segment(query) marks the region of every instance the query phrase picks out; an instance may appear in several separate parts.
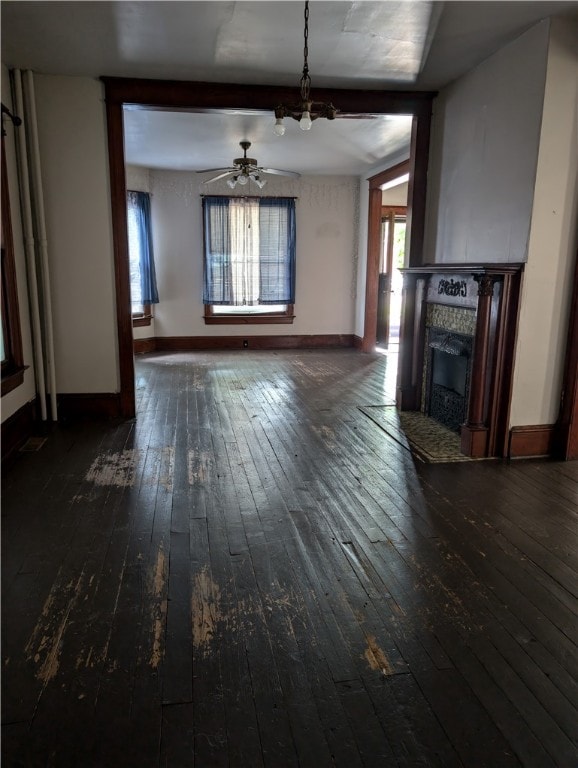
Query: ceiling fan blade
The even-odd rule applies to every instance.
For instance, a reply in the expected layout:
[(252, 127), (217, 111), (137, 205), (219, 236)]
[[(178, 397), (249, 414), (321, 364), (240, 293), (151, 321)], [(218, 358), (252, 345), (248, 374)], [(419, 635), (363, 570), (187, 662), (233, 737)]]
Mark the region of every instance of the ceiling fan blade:
[(302, 175), (299, 173), (286, 170), (265, 168), (258, 168), (259, 171), (263, 173), (281, 175), (293, 177), (298, 178)]
[(232, 167), (228, 168), (225, 168), (221, 167), (219, 168), (211, 168), (207, 169), (197, 170), (196, 173), (204, 173), (222, 171), (232, 172), (236, 170), (237, 169)]
[(211, 183), (221, 179), (227, 176), (229, 176), (236, 172), (235, 170), (231, 171), (227, 171), (218, 175), (218, 176), (214, 177), (210, 179), (203, 183)]

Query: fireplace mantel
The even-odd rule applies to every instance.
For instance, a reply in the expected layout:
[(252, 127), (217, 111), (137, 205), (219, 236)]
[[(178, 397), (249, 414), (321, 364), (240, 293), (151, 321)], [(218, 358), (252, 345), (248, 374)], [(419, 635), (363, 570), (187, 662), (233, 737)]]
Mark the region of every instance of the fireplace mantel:
[(508, 274), (517, 274), (523, 270), (524, 264), (520, 263), (507, 263), (501, 264), (497, 263), (480, 265), (461, 263), (441, 263), (439, 264), (427, 264), (414, 267), (403, 268), (399, 270), (405, 274), (427, 275), (438, 274), (449, 274), (453, 273), (464, 274), (484, 274), (500, 276)]
[(400, 360), (398, 376), (397, 403), (400, 410), (421, 410), (426, 327), (426, 306), (430, 303), (470, 307), (475, 313), (475, 326), (470, 389), (467, 408), (467, 418), (461, 429), (461, 445), (463, 454), (475, 457), (507, 456), (509, 417), (518, 311), (523, 264), (494, 264), (475, 265), (461, 263), (457, 264), (430, 264), (402, 269), (404, 281), (400, 342)]

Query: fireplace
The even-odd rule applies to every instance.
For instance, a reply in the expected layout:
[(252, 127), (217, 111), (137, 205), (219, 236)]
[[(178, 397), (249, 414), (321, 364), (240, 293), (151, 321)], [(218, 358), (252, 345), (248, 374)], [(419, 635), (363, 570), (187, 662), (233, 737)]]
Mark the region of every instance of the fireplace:
[(403, 270), (404, 286), (398, 375), (397, 404), (400, 410), (419, 411), (434, 418), (460, 434), (462, 453), (474, 457), (508, 456), (509, 415), (518, 309), (523, 264), (490, 264), (478, 266), (463, 264), (437, 264), (410, 267)]
[(428, 415), (454, 431), (459, 432), (462, 424), (466, 422), (470, 379), (472, 345), (473, 337), (446, 331), (442, 329), (428, 328), (428, 353), (426, 359), (426, 382), (425, 411)]

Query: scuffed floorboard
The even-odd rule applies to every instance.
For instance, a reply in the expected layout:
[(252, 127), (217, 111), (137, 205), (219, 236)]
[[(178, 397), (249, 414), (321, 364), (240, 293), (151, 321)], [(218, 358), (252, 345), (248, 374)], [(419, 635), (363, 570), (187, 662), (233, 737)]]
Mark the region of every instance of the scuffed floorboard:
[(393, 401), (396, 357), (336, 351), (153, 354), (136, 360), (138, 419), (124, 423), (57, 425), (38, 451), (21, 452), (3, 471), (2, 686), (2, 767), (133, 768), (336, 766), (572, 767), (578, 764), (578, 700), (577, 597), (578, 465), (551, 462), (424, 464), (358, 410)]

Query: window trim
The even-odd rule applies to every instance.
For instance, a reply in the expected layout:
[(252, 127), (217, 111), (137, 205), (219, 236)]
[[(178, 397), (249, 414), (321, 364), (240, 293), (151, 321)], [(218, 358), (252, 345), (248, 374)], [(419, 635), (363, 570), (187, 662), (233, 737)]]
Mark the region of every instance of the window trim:
[[(132, 303), (131, 306), (132, 328), (150, 326), (154, 316), (152, 303), (145, 303), (140, 305), (143, 309), (139, 311), (132, 311)], [(128, 248), (129, 266), (131, 259), (131, 251), (130, 242), (131, 242), (129, 222), (129, 196), (132, 194), (145, 194), (150, 201), (150, 193), (140, 190), (126, 189), (127, 207), (127, 234), (129, 246)], [(139, 270), (142, 270), (142, 248), (139, 242)], [(152, 242), (149, 242), (149, 247), (151, 250), (151, 259), (152, 257)], [(129, 276), (129, 288), (132, 282)], [(153, 260), (153, 270), (154, 268), (154, 258)]]
[(149, 304), (143, 304), (143, 312), (132, 312), (132, 321), (133, 327), (139, 327), (150, 326), (153, 318), (153, 305)]
[(226, 313), (220, 312), (216, 314), (213, 309), (213, 305), (204, 305), (204, 324), (211, 325), (239, 324), (243, 325), (252, 324), (256, 325), (269, 324), (292, 324), (295, 317), (293, 304), (288, 304), (283, 312), (272, 312), (268, 313), (262, 312), (255, 314)]
[(24, 372), (28, 366), (23, 365), (23, 356), (16, 274), (11, 216), (4, 140), (5, 134), (2, 125), (1, 146), (1, 206), (2, 246), (1, 251), (2, 289), (1, 293), (2, 311), (2, 326), (5, 337), (7, 359), (1, 364), (1, 398), (22, 384), (24, 380)]
[[(288, 303), (285, 310), (281, 312), (264, 312), (243, 314), (239, 312), (233, 312), (229, 314), (225, 311), (214, 312), (213, 308), (217, 304), (204, 304), (203, 318), (206, 325), (241, 325), (292, 324), (294, 320), (294, 304)], [(261, 201), (265, 198), (269, 200), (292, 200), (295, 206), (296, 197), (257, 195), (220, 195), (231, 200), (240, 199)], [(205, 276), (206, 264), (206, 235), (205, 201), (214, 195), (201, 195), (203, 210), (202, 214), (203, 224), (203, 272)], [(295, 284), (293, 283), (292, 297), (295, 298)], [(293, 270), (293, 280), (295, 280), (295, 274)], [(292, 212), (295, 216), (295, 207)], [(294, 266), (296, 258), (294, 253)], [(279, 300), (279, 304), (284, 303)]]

